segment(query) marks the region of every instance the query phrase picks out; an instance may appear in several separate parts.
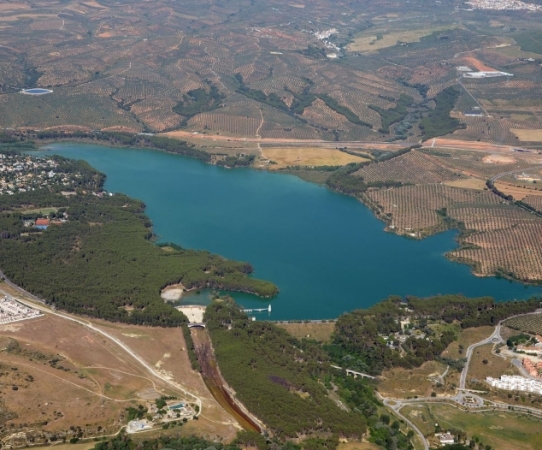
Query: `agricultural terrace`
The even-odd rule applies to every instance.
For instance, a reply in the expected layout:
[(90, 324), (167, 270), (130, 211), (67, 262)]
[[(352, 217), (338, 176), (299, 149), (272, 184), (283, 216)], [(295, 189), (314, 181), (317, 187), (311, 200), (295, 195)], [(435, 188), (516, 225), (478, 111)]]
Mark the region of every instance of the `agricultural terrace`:
[(534, 208), (538, 211), (542, 211), (542, 195), (528, 195), (522, 199), (523, 202), (529, 205)]
[(471, 205), (498, 204), (500, 201), (498, 197), (488, 191), (472, 190), (453, 188), (440, 184), (427, 184), (415, 186), (405, 186), (393, 189), (368, 191), (367, 195), (390, 220), (389, 228), (399, 234), (410, 233), (418, 237), (425, 236), (450, 227), (444, 220), (446, 216), (446, 210), (458, 205)]
[(527, 282), (535, 282), (542, 279), (542, 218), (535, 221), (525, 222), (520, 221), (516, 224), (508, 228), (472, 234), (460, 240), (465, 247), (451, 252), (447, 255), (455, 260), (467, 263), (471, 265), (475, 274), (486, 276), (498, 274)]
[(369, 165), (358, 170), (354, 175), (362, 177), (365, 182), (370, 183), (375, 183), (391, 181), (408, 184), (421, 184), (440, 183), (446, 181), (452, 181), (461, 178), (459, 174), (455, 173), (439, 164), (437, 160), (416, 150), (413, 150), (396, 158), (376, 164)]
[[(458, 228), (464, 233), (458, 238), (462, 247), (447, 254), (451, 259), (471, 265), (474, 273), (481, 276), (499, 275), (529, 282), (542, 281), (542, 218), (489, 191), (485, 183), (488, 178), (504, 172), (521, 170), (540, 163), (539, 156), (529, 153), (495, 154), (426, 148), (422, 151), (414, 150), (385, 161), (365, 165), (352, 173), (351, 178), (361, 179), (364, 184), (359, 192), (355, 191), (387, 224), (388, 231), (417, 238), (421, 238), (452, 227)], [(538, 192), (532, 184), (529, 189), (496, 182), (498, 189), (517, 200), (527, 197), (527, 204), (539, 205)]]
[(537, 335), (542, 335), (542, 314), (528, 314), (509, 319), (504, 322), (505, 326), (519, 331)]

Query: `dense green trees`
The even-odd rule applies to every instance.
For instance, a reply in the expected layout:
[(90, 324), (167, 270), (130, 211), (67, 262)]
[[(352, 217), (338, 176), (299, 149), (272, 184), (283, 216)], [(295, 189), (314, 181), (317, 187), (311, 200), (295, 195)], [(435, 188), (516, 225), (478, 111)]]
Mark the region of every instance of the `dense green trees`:
[(328, 356), (316, 343), (305, 341), (298, 341), (283, 330), (268, 322), (251, 322), (232, 301), (216, 301), (206, 308), (205, 318), (221, 371), (226, 380), (235, 390), (239, 399), (279, 437), (294, 437), (299, 435), (331, 433), (344, 436), (359, 437), (366, 431), (366, 420), (360, 413), (349, 413), (340, 409), (327, 395), (327, 389), (317, 380), (329, 374)]
[(428, 328), (423, 329), (426, 336), (423, 340), (412, 336), (406, 338), (401, 346), (404, 354), (390, 347), (381, 336), (401, 332), (400, 320), (408, 317), (417, 320), (442, 320), (449, 323), (459, 321), (461, 327), (465, 328), (496, 324), (507, 317), (536, 310), (539, 305), (540, 299), (509, 302), (496, 302), (490, 297), (470, 299), (455, 294), (424, 299), (408, 296), (405, 303), (400, 297), (392, 297), (366, 310), (358, 310), (342, 315), (336, 323), (333, 343), (326, 347), (332, 360), (339, 365), (352, 369), (377, 375), (384, 369), (394, 367), (416, 367), (427, 361), (436, 359), (455, 338), (454, 333), (446, 332), (436, 335)]
[(178, 102), (177, 105), (172, 108), (175, 113), (184, 116), (183, 125), (187, 123), (190, 118), (201, 113), (210, 111), (220, 106), (221, 102), (225, 99), (225, 95), (220, 93), (217, 87), (211, 84), (209, 91), (203, 88), (192, 90), (183, 95), (183, 100)]
[(454, 86), (450, 86), (439, 93), (435, 98), (436, 105), (434, 109), (428, 112), (426, 116), (421, 121), (419, 125), (424, 134), (424, 137), (427, 139), (451, 133), (460, 127), (460, 123), (458, 119), (451, 117), (450, 114), (455, 105), (460, 93)]
[(379, 131), (385, 133), (389, 133), (389, 127), (394, 124), (403, 120), (406, 116), (408, 112), (407, 107), (408, 106), (413, 103), (414, 99), (406, 94), (401, 94), (394, 108), (385, 109), (375, 106), (371, 105), (367, 106), (380, 114), (382, 126)]
[[(252, 271), (250, 264), (231, 261), (205, 251), (194, 251), (175, 247), (165, 251), (150, 241), (153, 237), (150, 220), (144, 213), (144, 203), (122, 195), (97, 197), (89, 192), (103, 183), (103, 176), (92, 170), (86, 163), (64, 160), (63, 170), (79, 168), (85, 169), (77, 196), (66, 197), (52, 190), (45, 189), (0, 198), (0, 251), (0, 267), (7, 277), (17, 284), (59, 308), (76, 313), (118, 321), (149, 325), (176, 326), (185, 322), (185, 316), (163, 301), (160, 296), (161, 289), (170, 284), (181, 283), (187, 288), (210, 288), (251, 292), (268, 297), (276, 294), (277, 288), (271, 283), (247, 277)], [(59, 225), (51, 225), (44, 233), (23, 226), (24, 213), (12, 210), (29, 207), (63, 207), (67, 212), (69, 221)]]

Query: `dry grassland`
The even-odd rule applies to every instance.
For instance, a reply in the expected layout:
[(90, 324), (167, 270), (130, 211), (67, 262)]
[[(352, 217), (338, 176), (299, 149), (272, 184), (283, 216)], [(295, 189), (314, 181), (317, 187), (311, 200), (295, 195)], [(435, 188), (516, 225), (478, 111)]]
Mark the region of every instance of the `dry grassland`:
[[(54, 450), (88, 450), (93, 448), (96, 444), (96, 442), (89, 441), (91, 442), (80, 443), (74, 444), (58, 444), (54, 445)], [(45, 446), (41, 447), (41, 446), (36, 447), (32, 446), (32, 450), (51, 450), (52, 446)]]
[(484, 180), (476, 178), (470, 177), (472, 178), (468, 178), (451, 181), (444, 182), (444, 185), (451, 187), (461, 188), (466, 189), (483, 190), (486, 188), (486, 184)]
[(229, 414), (225, 412), (208, 391), (199, 373), (192, 370), (189, 362), (182, 331), (178, 328), (140, 327), (102, 321), (92, 321), (108, 333), (120, 339), (146, 361), (150, 363), (163, 374), (183, 385), (186, 389), (202, 398), (204, 406), (203, 412), (197, 424), (195, 432), (210, 439), (232, 439), (237, 431), (237, 425)]
[(412, 369), (396, 368), (384, 371), (379, 380), (379, 385), (378, 390), (384, 397), (403, 398), (418, 396), (429, 396), (434, 389), (434, 383), (430, 379), (444, 373), (446, 369), (445, 365), (435, 361), (428, 361), (418, 368)]
[(354, 42), (348, 45), (347, 49), (352, 52), (370, 52), (397, 45), (398, 41), (406, 42), (410, 43), (415, 42), (419, 42), (421, 38), (429, 35), (435, 32), (450, 29), (446, 27), (437, 27), (433, 28), (398, 31), (387, 33), (387, 30), (382, 30), (381, 34), (371, 29), (371, 34), (365, 34), (354, 38)]
[(277, 326), (284, 329), (293, 336), (299, 339), (307, 338), (308, 339), (313, 339), (320, 342), (329, 342), (334, 329), (335, 323), (333, 322), (325, 322), (321, 323), (276, 323)]
[[(18, 430), (48, 420), (47, 426), (39, 427), (45, 431), (67, 431), (70, 426), (81, 426), (87, 436), (115, 433), (125, 421), (123, 417), (125, 408), (162, 395), (174, 395), (183, 399), (183, 392), (175, 391), (161, 380), (153, 376), (122, 349), (101, 335), (80, 325), (52, 315), (47, 315), (43, 318), (0, 326), (0, 348), (5, 348), (12, 338), (20, 344), (21, 352), (2, 352), (1, 366), (18, 367), (17, 371), (8, 371), (9, 377), (0, 378), (0, 384), (19, 386), (18, 390), (2, 389), (2, 394), (10, 411), (15, 412), (19, 417), (10, 421)], [(196, 434), (212, 439), (231, 440), (238, 429), (232, 418), (218, 405), (205, 386), (199, 374), (191, 370), (181, 329), (142, 327), (93, 320), (94, 325), (115, 336), (163, 374), (202, 398), (204, 409), (201, 418), (190, 426)], [(59, 360), (54, 366), (48, 363), (53, 357)], [(4, 285), (3, 290), (10, 291)]]
[(328, 165), (333, 166), (345, 165), (351, 163), (358, 163), (370, 160), (369, 159), (353, 155), (337, 150), (314, 147), (279, 147), (275, 148), (262, 148), (262, 157), (278, 163), (268, 166), (272, 170), (284, 168), (288, 166), (311, 166), (315, 167)]
[(381, 447), (373, 443), (367, 442), (343, 442), (338, 445), (337, 450), (377, 450), (381, 449)]
[[(493, 344), (488, 344), (474, 349), (472, 357), (469, 365), (469, 369), (467, 377), (467, 388), (473, 378), (483, 382), (488, 376), (499, 378), (503, 374), (518, 374), (517, 369), (512, 365), (510, 361), (502, 357), (492, 354)], [(487, 360), (487, 364), (483, 362)]]
[(539, 419), (528, 416), (506, 412), (466, 413), (451, 405), (439, 404), (432, 405), (419, 405), (407, 406), (402, 410), (405, 415), (417, 425), (424, 434), (429, 437), (433, 435), (435, 429), (433, 424), (438, 423), (444, 429), (456, 428), (465, 431), (468, 436), (480, 436), (483, 443), (499, 450), (538, 450), (540, 439), (539, 431), (541, 422)]
[(510, 129), (510, 131), (516, 135), (520, 141), (538, 142), (542, 141), (542, 129)]
[[(460, 331), (457, 341), (452, 342), (443, 352), (441, 356), (454, 359), (459, 359), (465, 357), (466, 350), (469, 346), (482, 340), (490, 336), (493, 332), (495, 328), (488, 326), (471, 328)], [(459, 346), (462, 346), (463, 350), (460, 354)]]

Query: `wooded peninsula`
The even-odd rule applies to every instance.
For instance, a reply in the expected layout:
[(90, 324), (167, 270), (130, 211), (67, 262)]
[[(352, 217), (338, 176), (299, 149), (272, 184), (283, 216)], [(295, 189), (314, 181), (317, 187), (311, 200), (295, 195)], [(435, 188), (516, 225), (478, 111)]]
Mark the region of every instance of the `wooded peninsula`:
[[(264, 297), (272, 297), (279, 291), (273, 283), (247, 277), (253, 270), (250, 264), (228, 260), (205, 251), (188, 250), (175, 245), (160, 246), (155, 244), (151, 221), (144, 213), (145, 204), (121, 194), (109, 195), (101, 190), (106, 177), (82, 161), (74, 161), (54, 156), (59, 165), (55, 171), (74, 175), (79, 184), (70, 191), (60, 182), (40, 189), (0, 196), (0, 267), (7, 278), (28, 291), (61, 309), (79, 314), (116, 321), (138, 324), (164, 326), (178, 326), (186, 321), (185, 316), (170, 305), (165, 303), (160, 296), (161, 290), (168, 285), (180, 283), (186, 288), (207, 288), (251, 293)], [(36, 219), (41, 218), (40, 209), (50, 209), (51, 224), (45, 229), (36, 228)]]

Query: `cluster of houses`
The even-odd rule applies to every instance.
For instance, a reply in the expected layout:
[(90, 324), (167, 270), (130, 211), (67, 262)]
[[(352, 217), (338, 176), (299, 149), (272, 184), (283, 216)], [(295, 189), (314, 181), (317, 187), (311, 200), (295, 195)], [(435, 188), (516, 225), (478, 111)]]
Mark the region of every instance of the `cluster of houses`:
[(38, 158), (20, 154), (0, 153), (0, 194), (12, 195), (16, 193), (22, 193), (39, 189), (54, 185), (63, 185), (68, 187), (75, 184), (75, 178), (79, 178), (81, 175), (77, 173), (73, 174), (57, 173), (58, 162), (50, 158)]
[(514, 375), (502, 375), (500, 379), (489, 377), (486, 378), (486, 382), (491, 386), (496, 388), (505, 390), (522, 391), (539, 394), (542, 394), (542, 381), (538, 381), (527, 378), (522, 376)]
[(538, 5), (534, 3), (528, 3), (518, 0), (471, 0), (465, 3), (469, 4), (473, 9), (492, 10), (519, 10), (538, 11), (542, 11), (542, 6)]
[(540, 374), (542, 371), (542, 362), (533, 362), (531, 359), (527, 358), (523, 358), (522, 363), (523, 366), (526, 371), (530, 376), (538, 378), (541, 378)]
[(38, 310), (28, 307), (9, 296), (5, 296), (4, 299), (0, 298), (0, 325), (29, 319), (41, 316), (43, 314)]

